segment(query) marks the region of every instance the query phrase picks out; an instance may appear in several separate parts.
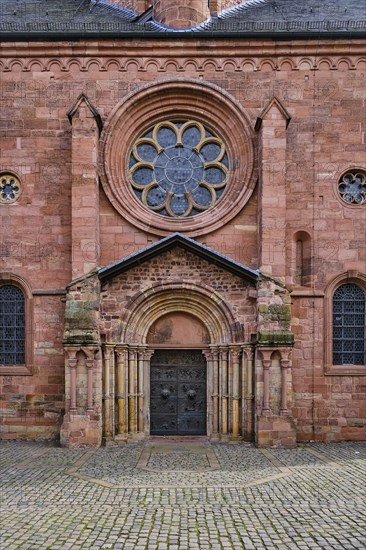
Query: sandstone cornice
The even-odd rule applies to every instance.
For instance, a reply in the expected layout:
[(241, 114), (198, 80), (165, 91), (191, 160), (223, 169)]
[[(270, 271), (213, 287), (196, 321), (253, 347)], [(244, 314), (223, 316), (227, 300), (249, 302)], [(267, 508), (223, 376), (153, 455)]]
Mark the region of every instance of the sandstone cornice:
[(174, 41), (168, 40), (152, 40), (147, 38), (138, 40), (112, 40), (69, 42), (3, 42), (0, 46), (0, 57), (39, 57), (43, 58), (73, 56), (83, 57), (96, 56), (112, 58), (140, 57), (144, 55), (150, 58), (152, 46), (154, 51), (154, 57), (171, 57), (174, 51), (174, 57), (218, 58), (217, 56), (230, 58), (251, 57), (291, 57), (301, 55), (307, 55), (316, 57), (341, 55), (354, 56), (365, 55), (365, 41), (357, 38), (351, 41), (339, 40), (325, 40), (321, 42), (309, 41), (284, 41), (262, 40), (249, 41), (235, 39), (227, 40), (211, 40), (203, 39)]

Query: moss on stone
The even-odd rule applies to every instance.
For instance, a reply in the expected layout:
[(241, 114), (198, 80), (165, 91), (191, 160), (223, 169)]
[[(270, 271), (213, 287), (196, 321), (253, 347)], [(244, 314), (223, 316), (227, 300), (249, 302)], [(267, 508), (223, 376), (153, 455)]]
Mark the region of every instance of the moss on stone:
[(286, 331), (270, 331), (272, 332), (266, 331), (268, 332), (260, 332), (258, 340), (259, 345), (273, 346), (284, 345), (294, 345), (294, 334), (290, 332)]

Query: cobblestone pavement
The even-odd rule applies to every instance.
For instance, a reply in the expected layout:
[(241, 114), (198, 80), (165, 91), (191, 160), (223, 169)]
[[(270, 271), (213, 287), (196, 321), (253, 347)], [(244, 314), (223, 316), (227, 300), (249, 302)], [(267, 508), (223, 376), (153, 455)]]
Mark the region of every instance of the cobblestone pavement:
[(259, 450), (246, 444), (166, 443), (152, 441), (91, 450), (68, 450), (30, 442), (2, 442), (0, 450), (1, 492), (1, 550), (22, 549), (171, 549), (306, 549), (311, 548), (334, 549), (366, 549), (365, 491), (366, 487), (366, 443), (309, 444), (290, 450), (277, 449)]

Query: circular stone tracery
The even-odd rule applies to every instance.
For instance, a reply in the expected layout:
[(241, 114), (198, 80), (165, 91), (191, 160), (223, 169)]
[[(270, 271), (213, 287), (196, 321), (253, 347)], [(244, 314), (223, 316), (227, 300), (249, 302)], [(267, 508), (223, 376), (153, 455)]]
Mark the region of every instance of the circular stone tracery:
[(339, 194), (343, 201), (349, 204), (364, 204), (366, 201), (366, 175), (364, 171), (358, 170), (352, 170), (346, 172), (340, 179), (338, 183), (338, 190)]
[(15, 202), (19, 198), (21, 191), (21, 187), (19, 179), (12, 174), (8, 173), (3, 173), (0, 177), (0, 203), (7, 204)]
[(164, 216), (173, 217), (182, 217), (193, 216), (213, 206), (220, 198), (224, 192), (228, 176), (228, 159), (224, 143), (201, 123), (191, 120), (169, 120), (158, 123), (147, 131), (137, 140), (132, 149), (129, 160), (128, 178), (136, 196), (146, 207)]

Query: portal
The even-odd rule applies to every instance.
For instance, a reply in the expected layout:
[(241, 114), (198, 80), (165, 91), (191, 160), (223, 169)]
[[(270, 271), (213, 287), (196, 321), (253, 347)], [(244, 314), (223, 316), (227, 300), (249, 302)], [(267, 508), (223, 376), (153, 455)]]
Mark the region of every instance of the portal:
[(206, 381), (206, 360), (201, 350), (156, 350), (151, 360), (150, 409), (150, 435), (206, 435), (206, 394), (207, 390)]

